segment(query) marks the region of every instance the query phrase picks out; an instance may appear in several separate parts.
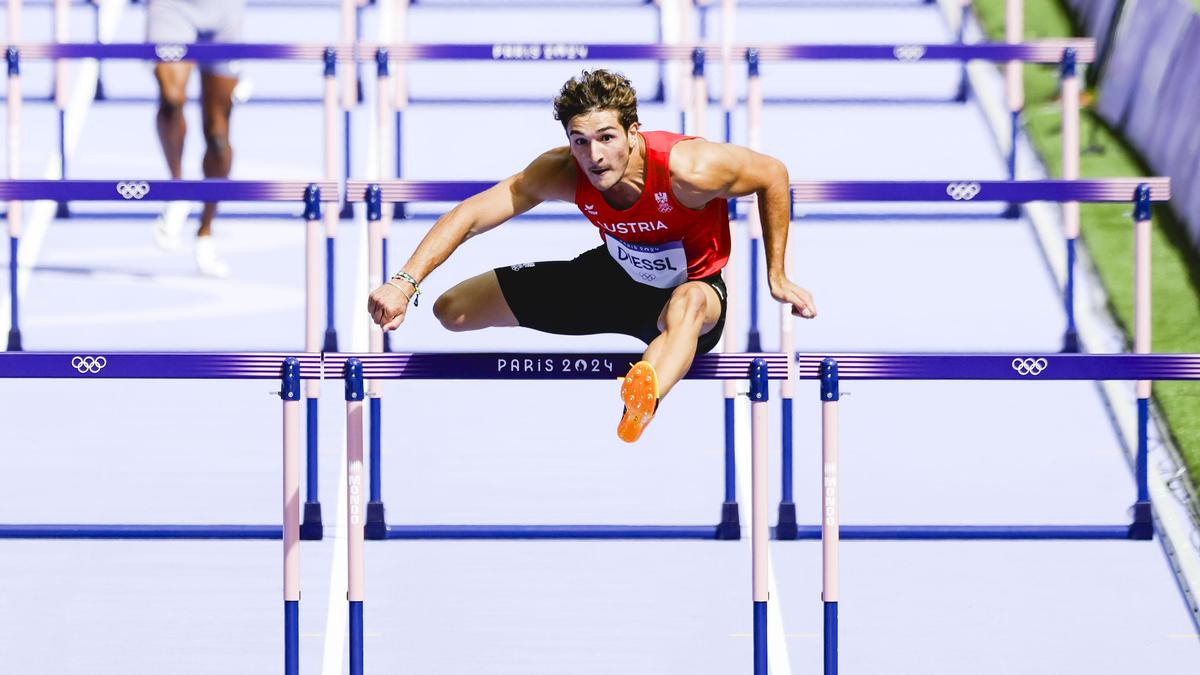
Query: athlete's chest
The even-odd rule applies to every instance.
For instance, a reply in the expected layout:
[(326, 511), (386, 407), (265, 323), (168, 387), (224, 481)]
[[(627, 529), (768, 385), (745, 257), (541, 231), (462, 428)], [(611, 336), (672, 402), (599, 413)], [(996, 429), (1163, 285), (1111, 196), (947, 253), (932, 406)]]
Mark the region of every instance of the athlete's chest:
[(597, 193), (579, 201), (577, 205), (590, 222), (603, 232), (628, 241), (658, 242), (682, 238), (690, 222), (695, 221), (695, 214), (681, 207), (666, 190), (646, 191), (629, 209), (618, 210), (612, 207)]

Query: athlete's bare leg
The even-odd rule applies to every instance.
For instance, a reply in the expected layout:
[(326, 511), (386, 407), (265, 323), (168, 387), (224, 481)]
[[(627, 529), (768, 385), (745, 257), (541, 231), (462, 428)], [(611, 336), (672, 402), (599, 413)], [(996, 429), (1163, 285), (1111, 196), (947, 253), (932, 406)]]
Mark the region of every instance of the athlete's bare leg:
[[(232, 95), (238, 81), (235, 77), (201, 72), (201, 102), (204, 136), (206, 144), (206, 149), (203, 161), (203, 173), (206, 178), (228, 178), (232, 165), (233, 153), (229, 140), (229, 125), (232, 107)], [(200, 226), (196, 236), (208, 236), (211, 232), (211, 224), (217, 208), (216, 203), (206, 203), (202, 210)]]
[(695, 356), (698, 338), (716, 326), (720, 317), (721, 301), (712, 286), (703, 282), (688, 282), (676, 288), (659, 318), (659, 327), (663, 332), (649, 344), (642, 358), (653, 365), (658, 376), (659, 398), (664, 397), (690, 368)]
[(617, 430), (618, 437), (627, 442), (637, 441), (657, 410), (658, 403), (688, 371), (695, 356), (698, 338), (704, 333), (714, 328), (720, 317), (720, 301), (715, 290), (708, 284), (701, 282), (687, 282), (674, 290), (659, 318), (660, 335), (651, 342), (643, 356), (643, 360), (633, 365), (622, 382), (620, 394), (624, 408)]
[(518, 323), (502, 292), (494, 270), (490, 270), (461, 282), (441, 295), (434, 304), (433, 312), (446, 329), (457, 332), (476, 330), (489, 327), (516, 327)]
[(158, 81), (160, 93), (157, 117), (157, 130), (169, 171), (173, 179), (179, 179), (182, 175), (181, 166), (183, 146), (187, 128), (184, 113), (184, 108), (186, 101), (186, 86), (194, 64), (183, 62), (159, 63), (155, 65), (155, 76)]

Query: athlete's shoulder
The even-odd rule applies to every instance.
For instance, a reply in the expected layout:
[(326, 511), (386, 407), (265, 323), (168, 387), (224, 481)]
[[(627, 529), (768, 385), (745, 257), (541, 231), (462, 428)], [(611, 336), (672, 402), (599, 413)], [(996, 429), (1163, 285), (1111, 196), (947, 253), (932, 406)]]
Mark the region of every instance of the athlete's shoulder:
[(727, 182), (731, 173), (737, 170), (736, 155), (730, 151), (733, 146), (711, 142), (698, 137), (678, 141), (672, 149), (669, 160), (669, 165), (672, 181), (678, 185), (706, 190)]
[(548, 150), (537, 157), (520, 173), (521, 182), (532, 186), (543, 199), (555, 199), (573, 202), (577, 175), (574, 159), (566, 145)]

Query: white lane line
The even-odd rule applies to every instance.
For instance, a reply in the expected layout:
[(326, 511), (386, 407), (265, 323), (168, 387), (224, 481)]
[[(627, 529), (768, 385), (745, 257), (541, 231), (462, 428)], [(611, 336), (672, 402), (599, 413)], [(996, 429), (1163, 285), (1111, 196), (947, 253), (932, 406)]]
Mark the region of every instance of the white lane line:
[[(342, 526), (347, 520), (346, 510), (347, 506), (346, 486), (347, 482), (346, 449), (344, 441), (339, 456), (339, 472), (336, 517), (332, 525), (334, 545), (331, 565), (322, 675), (342, 675), (346, 662), (344, 658), (348, 629), (347, 577), (348, 571), (346, 533)], [(368, 336), (370, 321), (365, 310), (369, 289), (367, 243), (364, 211), (360, 209), (356, 216), (357, 231), (365, 234), (358, 240), (354, 275), (353, 316), (350, 339), (352, 352), (363, 353), (369, 351)], [(367, 179), (376, 178), (378, 173), (376, 157), (380, 146), (376, 141), (376, 124), (369, 124), (366, 163)]]
[[(326, 620), (322, 675), (339, 675), (343, 674), (345, 644), (348, 630), (347, 577), (347, 538), (344, 526), (346, 519), (347, 487), (346, 447), (343, 440), (338, 458), (339, 471), (335, 518), (331, 525), (333, 546), (330, 571), (328, 604)], [(356, 259), (354, 307), (365, 307), (367, 299), (367, 246), (363, 243), (358, 248)], [(351, 336), (351, 352), (361, 353), (369, 350), (365, 321), (352, 321)], [(365, 310), (361, 315), (366, 318)]]
[[(753, 532), (753, 516), (749, 507), (751, 491), (750, 478), (750, 419), (748, 399), (739, 395), (735, 408), (735, 420), (737, 431), (735, 441), (735, 462), (739, 500), (742, 506), (741, 515), (744, 520), (743, 532)], [(781, 597), (777, 590), (776, 579), (772, 557), (768, 547), (768, 650), (770, 671), (775, 675), (791, 675), (792, 671), (781, 609)]]
[[(64, 145), (68, 154), (77, 147), (95, 95), (99, 74), (99, 65), (96, 59), (82, 59), (80, 63), (65, 109)], [(33, 203), (29, 219), (22, 234), (18, 256), (18, 299), (26, 298), (34, 267), (37, 262), (50, 223), (54, 220), (57, 207), (53, 201), (38, 201)], [(126, 4), (125, 0), (107, 0), (100, 5), (99, 42), (109, 42), (114, 38)], [(11, 326), (10, 315), (11, 302), (7, 293), (0, 300), (0, 333), (7, 333)], [(49, 158), (42, 173), (44, 179), (60, 179), (60, 157), (56, 154)]]

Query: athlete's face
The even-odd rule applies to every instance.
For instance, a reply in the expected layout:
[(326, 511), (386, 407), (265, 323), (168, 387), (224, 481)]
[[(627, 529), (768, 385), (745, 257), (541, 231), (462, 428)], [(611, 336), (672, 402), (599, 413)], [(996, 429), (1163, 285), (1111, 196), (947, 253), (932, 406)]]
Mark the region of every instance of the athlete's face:
[(632, 124), (627, 131), (621, 124), (616, 110), (600, 110), (580, 114), (570, 119), (566, 129), (572, 154), (592, 185), (600, 191), (609, 190), (622, 179), (630, 162), (631, 155), (636, 150), (637, 123)]

